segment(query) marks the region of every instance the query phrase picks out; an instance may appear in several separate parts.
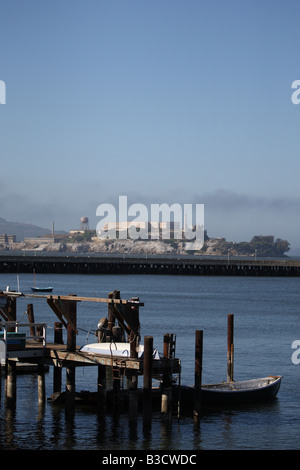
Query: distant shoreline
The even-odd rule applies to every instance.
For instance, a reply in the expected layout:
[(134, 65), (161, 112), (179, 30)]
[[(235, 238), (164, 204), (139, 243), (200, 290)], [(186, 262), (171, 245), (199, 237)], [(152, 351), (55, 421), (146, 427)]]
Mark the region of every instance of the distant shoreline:
[(189, 241), (171, 239), (167, 240), (148, 240), (116, 239), (112, 240), (106, 239), (101, 239), (86, 232), (85, 233), (76, 235), (74, 239), (66, 235), (50, 235), (46, 237), (34, 238), (25, 239), (23, 242), (15, 242), (0, 244), (0, 251), (19, 251), (23, 252), (30, 251), (36, 253), (65, 253), (72, 254), (77, 253), (96, 254), (100, 255), (109, 254), (117, 254), (121, 255), (125, 254), (146, 256), (151, 255), (172, 255), (209, 256), (225, 256), (228, 258), (239, 256), (257, 259), (259, 257), (286, 258), (289, 250), (289, 244), (286, 240), (276, 239), (272, 236), (254, 236), (250, 242), (229, 242), (224, 238), (210, 238), (206, 236), (202, 249), (197, 251), (191, 250)]

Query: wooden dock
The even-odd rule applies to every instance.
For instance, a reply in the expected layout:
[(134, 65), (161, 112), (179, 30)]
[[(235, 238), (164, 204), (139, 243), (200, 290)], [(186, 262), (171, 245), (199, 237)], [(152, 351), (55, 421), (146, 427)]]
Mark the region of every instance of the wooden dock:
[[(140, 344), (139, 310), (144, 304), (134, 297), (128, 300), (121, 300), (119, 291), (113, 291), (105, 298), (82, 297), (74, 295), (59, 296), (55, 295), (39, 295), (0, 291), (0, 309), (2, 334), (0, 356), (5, 365), (5, 396), (7, 406), (15, 406), (17, 393), (16, 384), (17, 363), (33, 364), (37, 366), (39, 403), (45, 403), (45, 367), (53, 367), (53, 386), (52, 401), (56, 403), (63, 402), (67, 412), (74, 412), (76, 402), (89, 398), (99, 406), (105, 408), (111, 403), (119, 405), (126, 396), (130, 419), (137, 419), (139, 397), (142, 397), (144, 418), (151, 419), (151, 413), (154, 393), (152, 381), (155, 377), (161, 385), (154, 395), (159, 395), (162, 413), (170, 417), (172, 405), (172, 383), (174, 374), (180, 376), (181, 370), (180, 360), (175, 357), (175, 340), (172, 334), (164, 334), (164, 350), (161, 356), (153, 358), (153, 336), (144, 336), (143, 353), (140, 357), (137, 352)], [(103, 353), (85, 352), (76, 345), (77, 325), (77, 306), (78, 302), (106, 302), (109, 314), (99, 322), (96, 342), (114, 345), (122, 341), (129, 343), (130, 355)], [(54, 341), (49, 342), (46, 334), (47, 324), (34, 322), (33, 304), (27, 304), (28, 323), (17, 322), (17, 301), (20, 297), (31, 299), (37, 298), (45, 300), (59, 321), (54, 322)], [(82, 366), (98, 366), (97, 392), (93, 394), (81, 394), (81, 399), (75, 388), (76, 367)], [(19, 333), (23, 328), (30, 329), (30, 335), (20, 339)], [(66, 379), (65, 390), (62, 390), (62, 368), (66, 368)], [(138, 377), (144, 378), (142, 387), (138, 388)], [(126, 390), (121, 390), (121, 382), (126, 380)], [(63, 337), (64, 331), (67, 337), (65, 343)]]
[[(154, 346), (152, 336), (144, 336), (142, 345), (140, 334), (139, 309), (144, 305), (137, 296), (127, 300), (120, 299), (120, 291), (115, 290), (105, 298), (82, 297), (71, 294), (66, 296), (25, 294), (18, 292), (0, 291), (0, 329), (0, 354), (1, 366), (5, 364), (5, 402), (7, 407), (15, 407), (17, 400), (17, 364), (35, 365), (37, 369), (38, 381), (38, 402), (42, 407), (45, 403), (45, 368), (53, 367), (53, 391), (51, 395), (52, 404), (63, 404), (67, 415), (74, 413), (77, 404), (89, 404), (97, 407), (97, 412), (105, 413), (109, 411), (127, 412), (130, 420), (136, 422), (141, 411), (144, 425), (151, 426), (152, 412), (160, 410), (162, 418), (170, 421), (175, 411), (178, 416), (188, 413), (198, 423), (201, 415), (203, 389), (208, 386), (202, 385), (203, 330), (195, 330), (195, 355), (193, 359), (195, 365), (194, 386), (181, 386), (181, 360), (175, 356), (176, 338), (171, 332), (163, 335), (163, 353), (158, 353)], [(96, 341), (81, 348), (76, 345), (77, 327), (77, 305), (81, 302), (102, 302), (107, 304), (107, 316), (99, 321), (95, 333)], [(17, 320), (17, 300), (21, 298), (33, 298), (44, 299), (59, 321), (54, 322), (54, 334), (53, 341), (49, 342), (47, 335), (48, 324), (34, 322), (33, 304), (27, 304), (28, 323)], [(96, 392), (76, 391), (76, 367), (96, 367), (98, 372)], [(233, 385), (234, 344), (233, 339), (233, 314), (229, 314), (227, 329), (227, 385)], [(62, 373), (65, 368), (65, 386), (63, 390)], [(30, 335), (21, 333), (22, 328), (29, 329)], [(158, 382), (159, 386), (153, 387), (154, 380)], [(138, 382), (142, 377), (142, 383), (139, 388)], [(66, 343), (62, 336), (66, 335)]]

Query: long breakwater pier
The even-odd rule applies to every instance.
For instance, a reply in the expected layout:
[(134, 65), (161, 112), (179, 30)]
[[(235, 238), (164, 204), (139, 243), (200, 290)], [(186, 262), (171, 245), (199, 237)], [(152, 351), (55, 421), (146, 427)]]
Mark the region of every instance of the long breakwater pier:
[(189, 257), (163, 256), (152, 256), (108, 255), (104, 256), (74, 255), (49, 255), (39, 254), (7, 255), (0, 255), (0, 273), (30, 273), (34, 270), (39, 273), (60, 274), (144, 274), (179, 275), (197, 275), (256, 276), (300, 276), (300, 261), (287, 258), (277, 259), (213, 258), (193, 256)]

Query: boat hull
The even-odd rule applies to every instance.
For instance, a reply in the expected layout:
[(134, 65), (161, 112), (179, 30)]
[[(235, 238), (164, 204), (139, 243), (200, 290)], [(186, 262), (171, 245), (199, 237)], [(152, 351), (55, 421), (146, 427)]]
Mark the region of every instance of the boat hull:
[(34, 292), (52, 292), (53, 288), (54, 287), (46, 287), (44, 288), (40, 287), (42, 288), (36, 287), (31, 287), (31, 290)]
[(268, 377), (239, 382), (235, 382), (212, 385), (203, 385), (201, 389), (201, 403), (205, 405), (233, 404), (260, 402), (271, 400), (276, 396), (279, 390), (281, 382), (281, 377), (278, 376), (274, 377)]
[[(84, 346), (79, 349), (83, 352), (95, 355), (103, 356), (107, 355), (110, 357), (114, 356), (123, 357), (130, 357), (130, 343), (114, 342), (110, 342), (108, 343), (96, 343), (88, 344)], [(139, 345), (137, 349), (138, 357), (142, 359), (144, 352), (144, 345)], [(152, 354), (153, 359), (159, 359), (161, 355), (160, 354), (157, 349), (153, 349), (153, 356)]]
[[(214, 384), (202, 385), (200, 398), (201, 406), (227, 406), (225, 405), (232, 406), (243, 404), (259, 403), (269, 401), (275, 398), (279, 390), (281, 382), (281, 376), (269, 376), (263, 378), (244, 381)], [(182, 386), (180, 391), (181, 399), (185, 402), (189, 402), (193, 406), (195, 395), (195, 387), (186, 387)]]

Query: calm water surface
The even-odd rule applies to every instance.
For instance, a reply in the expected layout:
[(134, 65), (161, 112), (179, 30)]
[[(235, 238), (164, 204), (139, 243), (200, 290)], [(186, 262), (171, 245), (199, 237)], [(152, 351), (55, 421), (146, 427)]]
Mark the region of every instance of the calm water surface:
[[(145, 306), (140, 308), (141, 336), (152, 335), (156, 349), (162, 350), (164, 332), (176, 334), (176, 356), (182, 360), (181, 383), (194, 384), (194, 338), (196, 328), (204, 331), (203, 372), (203, 383), (226, 380), (227, 361), (227, 314), (234, 313), (234, 379), (240, 380), (268, 375), (283, 375), (282, 384), (277, 398), (270, 403), (257, 406), (248, 406), (204, 413), (198, 426), (188, 417), (182, 417), (179, 421), (174, 417), (171, 424), (164, 424), (157, 413), (153, 415), (151, 430), (145, 430), (141, 418), (134, 427), (130, 425), (126, 414), (104, 416), (88, 408), (77, 409), (72, 418), (66, 418), (64, 409), (54, 406), (48, 400), (44, 408), (38, 407), (37, 392), (37, 378), (35, 374), (17, 376), (17, 404), (15, 410), (8, 410), (5, 405), (3, 379), (0, 414), (0, 449), (87, 449), (100, 450), (129, 449), (184, 450), (218, 449), (299, 449), (300, 415), (299, 383), (300, 366), (292, 363), (292, 342), (300, 339), (300, 279), (263, 277), (257, 278), (233, 277), (141, 276), (129, 275), (122, 276), (38, 275), (37, 284), (54, 286), (53, 294), (70, 294), (106, 297), (109, 292), (115, 289), (120, 290), (123, 300), (138, 295)], [(79, 345), (95, 341), (94, 333), (98, 320), (107, 314), (107, 305), (83, 302), (78, 305), (78, 319), (79, 333), (77, 339)], [(53, 335), (53, 324), (57, 319), (44, 300), (18, 299), (17, 314), (19, 320), (27, 320), (25, 313), (27, 303), (34, 303), (35, 321), (48, 323), (47, 335), (51, 342)], [(76, 390), (96, 390), (96, 368), (76, 368)], [(11, 289), (17, 289), (17, 279), (15, 275), (0, 274), (0, 289), (5, 289), (8, 284)], [(20, 290), (29, 294), (33, 276), (21, 274), (19, 278)], [(46, 393), (49, 398), (52, 391), (52, 368), (46, 376)]]

